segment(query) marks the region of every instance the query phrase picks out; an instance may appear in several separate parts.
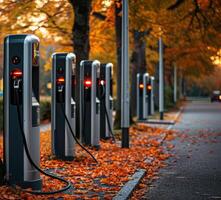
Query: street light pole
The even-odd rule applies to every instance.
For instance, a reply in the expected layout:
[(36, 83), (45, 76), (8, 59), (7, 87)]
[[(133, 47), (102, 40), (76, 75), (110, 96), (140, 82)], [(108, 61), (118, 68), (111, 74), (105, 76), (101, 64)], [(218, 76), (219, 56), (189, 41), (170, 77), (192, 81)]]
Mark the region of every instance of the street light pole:
[(122, 148), (129, 148), (129, 119), (130, 111), (129, 113), (130, 108), (129, 95), (129, 48), (128, 25), (129, 27), (128, 16), (128, 0), (122, 0), (123, 5), (122, 6), (123, 11), (122, 14), (122, 42), (121, 71), (121, 118), (122, 138)]
[(163, 120), (164, 118), (164, 68), (163, 64), (164, 66), (163, 59), (163, 44), (162, 37), (160, 37), (159, 42), (159, 105), (160, 119)]

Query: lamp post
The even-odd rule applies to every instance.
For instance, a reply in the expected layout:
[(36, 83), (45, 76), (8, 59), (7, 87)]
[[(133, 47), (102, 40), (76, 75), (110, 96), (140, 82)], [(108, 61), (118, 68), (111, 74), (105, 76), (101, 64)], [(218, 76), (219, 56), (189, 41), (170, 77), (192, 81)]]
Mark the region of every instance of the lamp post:
[(163, 59), (163, 44), (162, 37), (160, 37), (159, 42), (159, 108), (160, 116), (160, 120), (163, 120), (164, 118), (164, 68), (163, 64), (164, 66)]
[(122, 148), (129, 148), (129, 117), (130, 113), (129, 111), (130, 109), (129, 92), (129, 48), (128, 50), (129, 45), (128, 28), (129, 24), (128, 19), (128, 0), (122, 0), (123, 5), (122, 6), (123, 11), (122, 14), (122, 46), (121, 75), (121, 118), (122, 138)]

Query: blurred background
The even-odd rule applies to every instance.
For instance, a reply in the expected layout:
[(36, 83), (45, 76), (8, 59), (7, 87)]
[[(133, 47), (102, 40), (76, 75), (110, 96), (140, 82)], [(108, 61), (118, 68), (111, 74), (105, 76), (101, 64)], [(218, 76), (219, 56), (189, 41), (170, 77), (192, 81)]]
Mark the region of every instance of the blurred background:
[[(165, 103), (166, 108), (174, 106), (173, 93), (174, 68), (177, 68), (178, 84), (178, 96), (180, 100), (186, 96), (209, 96), (213, 90), (220, 90), (221, 86), (221, 52), (220, 48), (221, 38), (221, 26), (220, 22), (221, 4), (220, 0), (145, 0), (139, 1), (133, 0), (129, 0), (130, 40), (130, 66), (131, 100), (132, 105), (136, 104), (135, 91), (136, 72), (147, 72), (151, 75), (158, 77), (158, 41), (161, 36), (164, 42), (165, 84)], [(122, 0), (23, 0), (0, 0), (0, 39), (1, 43), (0, 47), (0, 94), (2, 95), (3, 83), (2, 85), (3, 62), (3, 41), (5, 36), (9, 34), (28, 33), (36, 34), (40, 38), (41, 70), (41, 92), (43, 104), (48, 106), (41, 108), (42, 116), (42, 120), (46, 120), (50, 112), (50, 92), (51, 84), (50, 80), (51, 76), (50, 72), (51, 68), (51, 54), (54, 52), (75, 52), (77, 55), (77, 64), (83, 59), (97, 59), (103, 62), (112, 62), (114, 65), (114, 86), (115, 108), (119, 110), (120, 87), (116, 87), (120, 82), (121, 38), (121, 18)], [(158, 91), (156, 88), (155, 92), (156, 100), (158, 97)], [(134, 108), (131, 108), (132, 115), (136, 114)]]

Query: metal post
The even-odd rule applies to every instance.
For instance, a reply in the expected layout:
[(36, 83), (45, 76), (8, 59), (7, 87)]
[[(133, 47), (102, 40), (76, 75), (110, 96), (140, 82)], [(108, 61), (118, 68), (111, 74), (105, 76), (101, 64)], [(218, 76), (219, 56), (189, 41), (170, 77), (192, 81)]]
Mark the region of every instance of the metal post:
[(122, 6), (123, 10), (122, 15), (122, 56), (121, 75), (121, 118), (122, 138), (122, 148), (129, 148), (129, 112), (130, 108), (129, 95), (129, 66), (128, 45), (129, 47), (128, 27), (129, 23), (128, 22), (128, 0), (123, 0), (123, 4)]
[(160, 119), (163, 120), (164, 118), (164, 71), (163, 66), (164, 68), (163, 59), (163, 42), (161, 37), (159, 40), (159, 105)]
[(174, 66), (174, 103), (178, 102), (177, 101), (177, 68), (175, 64)]

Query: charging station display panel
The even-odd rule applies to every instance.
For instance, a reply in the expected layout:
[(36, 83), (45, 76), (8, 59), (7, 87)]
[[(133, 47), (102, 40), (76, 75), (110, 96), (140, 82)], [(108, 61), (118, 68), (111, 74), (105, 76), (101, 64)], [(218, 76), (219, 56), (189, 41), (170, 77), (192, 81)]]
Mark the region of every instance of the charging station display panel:
[(144, 99), (143, 98), (144, 94), (144, 90), (145, 88), (144, 87), (143, 76), (140, 76), (139, 81), (139, 102), (140, 108), (139, 108), (141, 116), (142, 120), (143, 119), (144, 107)]
[(59, 157), (63, 157), (65, 154), (65, 147), (64, 149), (65, 143), (64, 137), (65, 125), (65, 118), (60, 116), (63, 116), (63, 113), (61, 109), (61, 105), (65, 110), (65, 72), (66, 58), (67, 54), (65, 52), (64, 54), (60, 54), (56, 55), (56, 53), (53, 57), (53, 75), (55, 75), (53, 82), (53, 86), (55, 98), (55, 102), (53, 102), (54, 108), (52, 108), (54, 113), (53, 116), (54, 117), (53, 124), (54, 128), (53, 130), (53, 134), (54, 148), (53, 146), (54, 154)]
[(99, 128), (99, 122), (98, 118), (100, 118), (99, 108), (100, 106), (100, 102), (97, 97), (98, 93), (97, 92), (97, 76), (99, 72), (97, 68), (101, 66), (100, 65), (99, 61), (87, 61), (85, 60), (80, 62), (80, 81), (81, 79), (80, 88), (80, 117), (81, 121), (80, 126), (80, 136), (82, 143), (96, 147), (94, 148), (99, 148), (99, 137), (100, 139), (99, 133), (100, 135)]
[[(16, 93), (14, 89), (14, 83), (16, 80), (20, 80), (21, 87), (19, 93), (19, 98), (18, 103), (23, 107), (22, 102), (23, 104), (23, 94), (22, 96), (23, 88), (23, 66), (24, 58), (23, 60), (24, 48), (23, 48), (25, 36), (19, 36), (15, 39), (11, 39), (9, 35), (9, 37), (5, 38), (4, 47), (4, 86), (5, 84), (4, 91), (4, 123), (6, 123), (4, 127), (4, 134), (5, 150), (4, 150), (6, 162), (6, 174), (9, 176), (10, 173), (13, 174), (13, 177), (6, 177), (10, 182), (16, 184), (17, 181), (24, 181), (24, 173), (23, 169), (24, 165), (24, 162), (20, 162), (24, 160), (23, 145), (21, 136), (21, 132), (18, 119), (16, 116), (17, 111), (16, 110), (16, 106), (17, 102)], [(7, 80), (9, 76), (10, 80), (9, 85)], [(13, 124), (11, 123), (15, 124), (9, 128), (9, 124)], [(6, 149), (10, 148), (11, 153)], [(7, 101), (9, 97), (10, 101)], [(16, 50), (19, 49), (19, 51)]]
[(138, 73), (137, 76), (137, 114), (138, 120), (143, 120), (144, 118), (144, 111), (145, 103), (144, 105), (145, 100), (144, 98), (145, 94), (144, 89), (145, 91), (144, 76), (145, 75)]
[[(41, 187), (41, 181), (39, 172), (31, 165), (24, 150), (23, 134), (25, 135), (25, 139), (29, 142), (29, 150), (31, 156), (37, 165), (39, 165), (40, 159), (40, 150), (39, 105), (39, 39), (33, 35), (10, 35), (5, 38), (4, 45), (4, 155), (6, 166), (6, 178), (10, 184), (17, 184), (23, 187), (30, 187), (40, 189)], [(34, 53), (34, 49), (36, 53), (35, 61), (33, 61)]]
[(148, 77), (146, 88), (148, 97), (148, 115), (151, 115), (151, 96), (152, 90), (151, 79), (152, 78)]
[(101, 103), (100, 110), (100, 137), (103, 139), (107, 139), (111, 137), (112, 127), (113, 129), (112, 116), (112, 100), (113, 102), (112, 95), (112, 69), (113, 65), (110, 63), (106, 64), (101, 64), (100, 71), (100, 80), (99, 84), (100, 96), (100, 105)]
[[(92, 99), (92, 89), (93, 85), (96, 85), (93, 83), (92, 85), (92, 62), (88, 61), (84, 64), (84, 96), (83, 115), (83, 132), (84, 138), (83, 142), (90, 145), (91, 143), (91, 132), (92, 122), (91, 118), (92, 114), (92, 109), (91, 109), (93, 105), (92, 103), (94, 99)], [(95, 86), (95, 91), (96, 91), (96, 87)]]
[(153, 76), (151, 78), (151, 82), (150, 80), (151, 84), (151, 113), (153, 116), (154, 112), (154, 105), (155, 107), (154, 103), (155, 105), (154, 98), (154, 80), (155, 80)]
[[(75, 55), (72, 53), (54, 53), (52, 56), (52, 107), (51, 105), (52, 113), (51, 117), (52, 119), (52, 152), (57, 158), (65, 160), (73, 160), (74, 156), (74, 140), (73, 136), (71, 132), (75, 133), (75, 102), (73, 99), (73, 91), (75, 88), (73, 84), (73, 78), (75, 67)], [(68, 123), (71, 124), (71, 131), (69, 127), (68, 127)]]
[(100, 68), (100, 80), (98, 86), (99, 86), (98, 90), (99, 89), (100, 108), (100, 136), (102, 139), (106, 139), (107, 131), (106, 123), (105, 108), (104, 106), (106, 106), (105, 103), (106, 98), (105, 92), (106, 94), (106, 64), (101, 64)]

